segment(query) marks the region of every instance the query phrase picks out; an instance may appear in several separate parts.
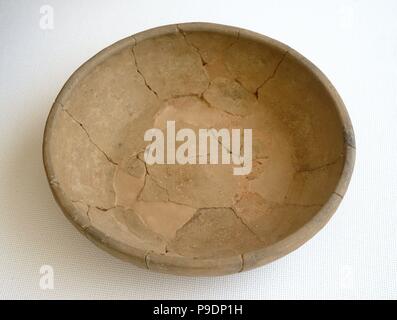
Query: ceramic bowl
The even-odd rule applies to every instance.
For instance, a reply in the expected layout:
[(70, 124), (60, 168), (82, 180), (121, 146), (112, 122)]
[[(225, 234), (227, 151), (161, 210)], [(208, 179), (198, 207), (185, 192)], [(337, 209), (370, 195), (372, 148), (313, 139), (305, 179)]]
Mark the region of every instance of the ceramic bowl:
[[(355, 151), (353, 130), (343, 102), (327, 78), (310, 62), (290, 47), (260, 34), (234, 27), (204, 23), (188, 23), (151, 29), (121, 40), (100, 52), (80, 67), (70, 78), (60, 92), (49, 114), (44, 134), (43, 151), (45, 168), (52, 191), (63, 212), (78, 229), (100, 247), (119, 257), (149, 270), (184, 275), (220, 275), (240, 272), (263, 265), (287, 254), (307, 241), (325, 225), (337, 208), (345, 193), (353, 170)], [(205, 140), (207, 148), (199, 148)], [(213, 136), (199, 136), (203, 132)]]

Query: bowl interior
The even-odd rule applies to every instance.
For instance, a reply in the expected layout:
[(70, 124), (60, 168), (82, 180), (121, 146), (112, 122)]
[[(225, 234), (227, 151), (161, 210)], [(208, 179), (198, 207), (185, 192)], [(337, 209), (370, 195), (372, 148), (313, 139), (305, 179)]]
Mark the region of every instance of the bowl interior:
[[(285, 47), (265, 38), (261, 39), (236, 29), (214, 30), (181, 25), (161, 31), (150, 31), (124, 40), (100, 53), (76, 72), (55, 103), (46, 137), (47, 165), (51, 166), (50, 183), (70, 206), (63, 205), (83, 229), (89, 226), (106, 238), (143, 252), (162, 255), (198, 259), (236, 256), (272, 245), (292, 234), (310, 220), (328, 200), (340, 179), (345, 159), (343, 127), (333, 97), (311, 68)], [(149, 164), (144, 154), (147, 146), (156, 140), (160, 146), (161, 138), (144, 141), (145, 132), (154, 128), (160, 129), (164, 136), (164, 164)], [(211, 145), (211, 137), (207, 136), (208, 148), (199, 151), (201, 129), (215, 129), (216, 145)], [(186, 135), (180, 142), (173, 138), (172, 131), (194, 133), (189, 140)], [(180, 146), (180, 155), (188, 164), (171, 163)], [(216, 135), (222, 129), (229, 134), (230, 140)], [(243, 129), (251, 129), (252, 142), (250, 147), (248, 131)], [(207, 163), (216, 154), (219, 162)], [(242, 168), (242, 174), (235, 174), (235, 168)], [(162, 156), (159, 148), (152, 156)]]

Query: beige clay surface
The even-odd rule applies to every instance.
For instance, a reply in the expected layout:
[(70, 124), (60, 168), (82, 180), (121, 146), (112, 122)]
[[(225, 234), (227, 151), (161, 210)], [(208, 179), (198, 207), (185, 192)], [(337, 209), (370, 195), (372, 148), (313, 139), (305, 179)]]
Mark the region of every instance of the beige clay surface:
[[(48, 177), (55, 196), (67, 216), (84, 232), (99, 245), (117, 255), (149, 269), (180, 274), (205, 275), (232, 273), (256, 267), (283, 255), (302, 244), (323, 226), (335, 210), (346, 190), (354, 160), (354, 137), (343, 104), (330, 84), (318, 70), (293, 50), (275, 41), (244, 30), (208, 24), (184, 24), (154, 29), (126, 39), (106, 49), (79, 69), (68, 82), (57, 99), (48, 120), (44, 144), (44, 156)], [(167, 120), (175, 120), (177, 128), (190, 128), (197, 132), (199, 128), (252, 128), (253, 169), (249, 175), (233, 175), (232, 164), (204, 165), (146, 164), (142, 155), (148, 142), (143, 141), (145, 130), (152, 128), (165, 129)], [(208, 157), (200, 153), (197, 157)]]

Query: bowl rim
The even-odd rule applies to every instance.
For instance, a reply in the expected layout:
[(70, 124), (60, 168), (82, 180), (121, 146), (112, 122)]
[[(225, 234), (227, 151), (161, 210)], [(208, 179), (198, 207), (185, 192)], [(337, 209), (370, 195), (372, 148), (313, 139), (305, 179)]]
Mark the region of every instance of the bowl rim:
[[(60, 91), (51, 108), (46, 122), (43, 136), (42, 153), (45, 171), (53, 196), (64, 214), (78, 230), (98, 246), (115, 256), (133, 263), (141, 267), (156, 271), (181, 275), (203, 276), (231, 274), (252, 269), (266, 264), (284, 256), (301, 246), (310, 239), (325, 226), (337, 209), (345, 194), (351, 178), (354, 166), (356, 149), (354, 133), (350, 118), (343, 102), (337, 91), (325, 75), (311, 62), (295, 50), (283, 43), (261, 34), (238, 27), (205, 22), (190, 22), (188, 23), (170, 24), (146, 30), (125, 38), (114, 43), (99, 52), (80, 66), (69, 78)], [(343, 129), (344, 147), (344, 160), (342, 172), (334, 191), (326, 202), (310, 220), (297, 230), (283, 239), (269, 246), (251, 251), (240, 255), (199, 259), (181, 256), (162, 254), (135, 248), (111, 238), (82, 219), (77, 209), (70, 199), (66, 197), (56, 180), (49, 144), (51, 139), (54, 117), (77, 83), (97, 65), (118, 51), (152, 37), (171, 33), (179, 32), (179, 28), (189, 31), (203, 31), (216, 32), (224, 34), (236, 34), (283, 50), (303, 64), (305, 68), (312, 72), (328, 92), (333, 101)]]

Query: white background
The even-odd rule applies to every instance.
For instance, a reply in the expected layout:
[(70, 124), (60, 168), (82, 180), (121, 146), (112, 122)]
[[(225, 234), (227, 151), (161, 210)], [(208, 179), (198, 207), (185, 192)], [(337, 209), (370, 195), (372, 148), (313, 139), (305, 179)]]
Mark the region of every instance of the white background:
[[(339, 298), (397, 298), (397, 20), (397, 1), (213, 1), (148, 1), (0, 1), (0, 283), (0, 298), (69, 298), (196, 299)], [(342, 96), (351, 116), (357, 139), (357, 160), (351, 184), (343, 202), (330, 223), (316, 236), (297, 251), (267, 266), (240, 274), (214, 278), (191, 278), (152, 273), (116, 259), (96, 247), (76, 230), (65, 218), (51, 196), (42, 165), (41, 148), (43, 128), (52, 103), (65, 81), (77, 67), (101, 49), (122, 38), (155, 26), (188, 21), (204, 21), (232, 25), (257, 31), (286, 43), (310, 59), (326, 74)], [(56, 288), (44, 291), (39, 288), (39, 268), (46, 263), (54, 267)], [(54, 30), (40, 30), (40, 6), (50, 4), (54, 10)]]

